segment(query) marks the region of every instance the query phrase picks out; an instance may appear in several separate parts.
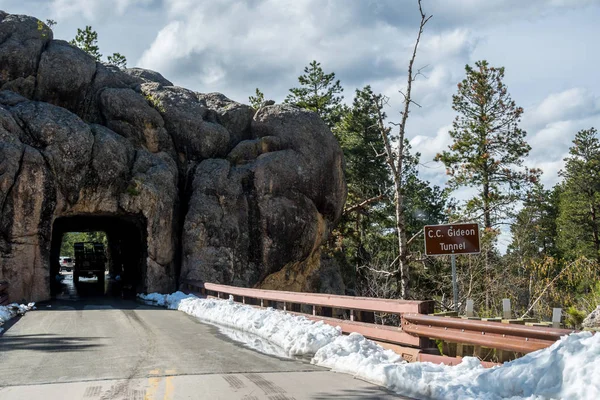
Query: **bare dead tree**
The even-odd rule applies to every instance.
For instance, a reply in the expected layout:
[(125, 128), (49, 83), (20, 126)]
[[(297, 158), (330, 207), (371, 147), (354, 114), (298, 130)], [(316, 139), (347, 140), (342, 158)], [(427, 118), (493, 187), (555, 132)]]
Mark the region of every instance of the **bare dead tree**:
[(404, 212), (404, 198), (402, 177), (405, 134), (406, 123), (409, 115), (411, 103), (421, 107), (411, 99), (412, 85), (417, 76), (421, 74), (420, 69), (413, 73), (413, 67), (418, 47), (424, 27), (432, 15), (427, 16), (422, 9), (421, 0), (417, 0), (421, 17), (419, 30), (408, 66), (408, 74), (406, 92), (400, 91), (403, 98), (403, 109), (401, 113), (401, 122), (393, 125), (398, 127), (397, 136), (393, 138), (392, 129), (385, 124), (384, 117), (382, 110), (389, 100), (383, 95), (375, 95), (373, 100), (376, 104), (378, 112), (378, 127), (381, 133), (385, 148), (385, 156), (393, 177), (395, 198), (396, 230), (398, 241), (398, 271), (396, 275), (400, 298), (404, 299), (409, 296), (409, 283), (408, 256)]

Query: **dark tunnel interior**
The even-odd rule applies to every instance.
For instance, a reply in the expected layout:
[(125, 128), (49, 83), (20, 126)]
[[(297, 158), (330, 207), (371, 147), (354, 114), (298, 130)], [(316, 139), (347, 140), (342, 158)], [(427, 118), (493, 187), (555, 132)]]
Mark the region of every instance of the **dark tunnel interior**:
[[(135, 215), (127, 216), (117, 215), (77, 215), (57, 218), (53, 223), (50, 257), (51, 296), (55, 298), (62, 296), (76, 297), (88, 295), (106, 295), (125, 296), (145, 291), (147, 249), (146, 222), (144, 217)], [(102, 232), (106, 234), (107, 245), (104, 250), (107, 268), (106, 279), (97, 279), (95, 284), (84, 282), (81, 278), (73, 282), (73, 277), (77, 276), (79, 268), (76, 263), (71, 276), (65, 276), (60, 266), (59, 259), (64, 235), (70, 232)]]

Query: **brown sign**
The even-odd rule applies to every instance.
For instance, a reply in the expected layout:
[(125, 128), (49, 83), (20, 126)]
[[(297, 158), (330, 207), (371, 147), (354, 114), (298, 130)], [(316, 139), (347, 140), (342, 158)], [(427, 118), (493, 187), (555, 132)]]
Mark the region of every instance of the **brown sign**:
[(480, 253), (480, 241), (478, 224), (474, 223), (463, 223), (459, 224), (437, 225), (424, 226), (425, 244), (425, 254), (429, 256), (460, 254), (475, 254)]

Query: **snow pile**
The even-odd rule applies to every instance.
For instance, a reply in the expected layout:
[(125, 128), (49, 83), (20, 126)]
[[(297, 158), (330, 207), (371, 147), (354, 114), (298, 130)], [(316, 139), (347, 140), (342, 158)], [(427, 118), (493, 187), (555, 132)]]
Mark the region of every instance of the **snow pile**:
[(387, 382), (382, 378), (386, 376), (386, 370), (394, 366), (398, 363), (405, 363), (401, 356), (391, 350), (386, 350), (374, 342), (357, 333), (352, 333), (347, 336), (340, 336), (330, 343), (324, 346), (317, 351), (312, 359), (311, 363), (321, 366), (330, 368), (335, 371), (350, 374), (380, 385), (387, 386)]
[(206, 321), (253, 334), (281, 347), (288, 355), (314, 355), (311, 363), (338, 371), (351, 374), (357, 377), (386, 387), (398, 393), (421, 399), (443, 399), (450, 398), (473, 399), (599, 399), (600, 391), (600, 334), (594, 335), (590, 332), (582, 332), (564, 337), (551, 346), (495, 368), (484, 369), (477, 358), (465, 357), (462, 363), (456, 366), (448, 366), (429, 363), (405, 363), (400, 356), (355, 333), (344, 337), (339, 329), (298, 316), (271, 309), (261, 309), (233, 302), (232, 298), (228, 301), (212, 299), (201, 299), (178, 292), (171, 295), (153, 294), (139, 297), (154, 300), (159, 304), (183, 311)]
[(13, 303), (6, 306), (0, 306), (0, 334), (3, 330), (2, 325), (9, 320), (14, 317), (18, 315), (22, 315), (26, 313), (26, 312), (30, 310), (35, 309), (35, 303), (30, 303), (26, 305), (22, 304)]
[(333, 327), (322, 322), (315, 322), (303, 317), (279, 312), (271, 308), (261, 309), (237, 303), (231, 298), (227, 301), (212, 299), (199, 299), (195, 297), (180, 299), (177, 309), (200, 318), (209, 322), (251, 333), (275, 344), (284, 350), (288, 356), (312, 356), (315, 352), (341, 335), (341, 329)]
[(398, 393), (422, 399), (443, 399), (450, 398), (473, 399), (488, 399), (492, 400), (508, 398), (519, 399), (600, 399), (600, 335), (594, 335), (590, 332), (582, 332), (564, 337), (548, 348), (530, 354), (501, 366), (489, 369), (483, 368), (477, 358), (465, 357), (462, 363), (456, 366), (448, 366), (429, 363), (394, 363), (393, 358), (382, 357), (376, 349), (376, 344), (369, 345), (364, 342), (371, 342), (356, 334), (341, 337), (318, 351), (313, 358), (313, 363), (331, 368), (337, 371), (350, 373), (361, 378), (386, 387)]
[(171, 294), (165, 294), (153, 293), (145, 295), (146, 294), (138, 294), (137, 296), (143, 300), (147, 301), (152, 302), (159, 306), (163, 306), (167, 307), (171, 309), (178, 309), (179, 302), (184, 299), (189, 298), (198, 298), (192, 295), (188, 295), (179, 291)]

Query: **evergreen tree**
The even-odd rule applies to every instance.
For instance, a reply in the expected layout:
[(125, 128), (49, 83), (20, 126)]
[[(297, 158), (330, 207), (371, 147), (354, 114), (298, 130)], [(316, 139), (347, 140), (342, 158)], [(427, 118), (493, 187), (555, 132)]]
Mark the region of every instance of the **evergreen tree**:
[(290, 103), (302, 108), (316, 112), (325, 122), (331, 129), (341, 118), (343, 109), (341, 104), (343, 97), (340, 95), (343, 90), (339, 80), (335, 80), (335, 73), (325, 73), (317, 61), (312, 61), (308, 66), (304, 68), (304, 74), (298, 78), (301, 87), (290, 89), (290, 94), (286, 97), (285, 102)]
[(508, 253), (513, 255), (519, 259), (519, 264), (524, 265), (535, 259), (538, 260), (546, 256), (559, 257), (557, 246), (557, 226), (556, 222), (559, 211), (559, 199), (561, 192), (561, 186), (557, 185), (551, 190), (545, 190), (541, 183), (536, 183), (528, 193), (521, 209), (517, 214), (514, 222), (511, 226), (512, 241), (508, 248)]
[(467, 210), (472, 214), (482, 213), (484, 228), (490, 229), (507, 215), (508, 211), (520, 197), (527, 183), (537, 181), (539, 170), (528, 170), (522, 167), (524, 158), (529, 154), (530, 147), (525, 140), (526, 132), (518, 127), (523, 109), (517, 106), (510, 96), (504, 83), (504, 68), (490, 67), (486, 61), (477, 61), (474, 68), (466, 65), (466, 77), (458, 86), (458, 94), (453, 96), (453, 108), (458, 114), (449, 133), (453, 140), (449, 150), (437, 155), (435, 159), (446, 165), (450, 188), (469, 186), (478, 188), (478, 195), (467, 203)]
[(95, 61), (101, 61), (102, 54), (100, 54), (99, 49), (97, 42), (98, 37), (97, 32), (93, 30), (91, 26), (86, 26), (84, 30), (78, 28), (77, 33), (75, 38), (69, 42), (72, 45), (76, 46), (85, 51), (89, 54), (97, 60)]
[(369, 85), (361, 90), (357, 89), (352, 106), (344, 112), (340, 122), (334, 127), (333, 132), (344, 152), (346, 167), (345, 171), (348, 184), (348, 204), (355, 204), (383, 194), (389, 194), (389, 188), (391, 184), (389, 173), (385, 160), (377, 155), (383, 153), (384, 145), (377, 128), (377, 112), (371, 100), (373, 93)]
[[(340, 122), (334, 127), (333, 132), (337, 137), (344, 152), (346, 164), (346, 177), (348, 188), (348, 197), (346, 209), (335, 233), (342, 241), (345, 261), (357, 286), (358, 293), (363, 295), (392, 296), (396, 295), (396, 290), (389, 290), (386, 294), (373, 289), (377, 287), (382, 288), (383, 284), (374, 284), (374, 280), (385, 281), (395, 274), (392, 261), (398, 256), (394, 231), (395, 223), (391, 216), (395, 211), (393, 183), (388, 164), (384, 157), (385, 145), (378, 127), (379, 110), (376, 103), (372, 101), (374, 94), (371, 87), (367, 86), (361, 90), (357, 90), (352, 106), (345, 110)], [(420, 179), (418, 175), (419, 153), (412, 153), (409, 142), (405, 139), (403, 150), (404, 167), (402, 171), (401, 184), (405, 189), (405, 200), (403, 204), (406, 231), (410, 238), (419, 232), (424, 225), (440, 223), (445, 219), (445, 211), (448, 199), (440, 188)], [(419, 236), (414, 243), (415, 248), (422, 249), (422, 241)]]
[(119, 53), (113, 53), (113, 55), (107, 57), (108, 63), (123, 69), (127, 67), (127, 61), (125, 56)]
[(371, 101), (372, 89), (368, 86), (356, 91), (352, 106), (343, 108), (341, 119), (332, 130), (344, 152), (345, 164), (345, 174), (348, 190), (345, 212), (334, 234), (337, 242), (341, 242), (344, 253), (343, 268), (345, 277), (350, 286), (356, 286), (361, 294), (365, 275), (358, 272), (362, 266), (369, 263), (379, 247), (379, 236), (388, 214), (390, 188), (391, 184), (389, 173), (384, 159), (376, 154), (383, 152), (383, 142), (376, 126), (377, 111)]
[(249, 102), (252, 107), (256, 110), (257, 110), (262, 106), (265, 101), (264, 93), (259, 90), (261, 89), (257, 88), (256, 87), (255, 96), (249, 96)]
[(560, 197), (560, 211), (558, 220), (559, 232), (559, 245), (569, 259), (573, 259), (582, 255), (595, 260), (600, 264), (600, 142), (598, 138), (596, 128), (578, 131), (569, 152), (570, 156), (565, 159), (566, 163), (560, 174), (564, 179), (563, 186), (563, 191)]

